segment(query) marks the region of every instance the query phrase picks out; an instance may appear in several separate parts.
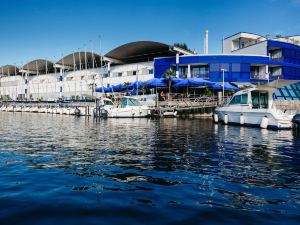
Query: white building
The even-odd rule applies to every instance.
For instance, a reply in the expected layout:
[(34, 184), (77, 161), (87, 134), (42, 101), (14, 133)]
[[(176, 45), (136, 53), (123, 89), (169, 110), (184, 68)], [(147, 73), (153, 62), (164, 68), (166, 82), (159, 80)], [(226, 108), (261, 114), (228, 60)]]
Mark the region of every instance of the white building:
[(102, 57), (100, 55), (90, 52), (76, 52), (68, 55), (56, 62), (52, 62), (48, 60), (40, 59), (34, 60), (20, 67), (11, 65), (7, 65), (0, 67), (0, 98), (8, 100), (22, 100), (26, 99), (39, 100), (55, 100), (59, 98), (84, 98), (93, 95), (98, 95), (94, 92), (95, 86), (102, 86), (107, 87), (127, 82), (144, 81), (148, 80), (154, 77), (154, 65), (153, 61), (155, 57), (168, 56), (174, 56), (177, 54), (191, 54), (179, 48), (161, 43), (148, 41), (141, 41), (126, 44), (118, 47), (109, 52)]

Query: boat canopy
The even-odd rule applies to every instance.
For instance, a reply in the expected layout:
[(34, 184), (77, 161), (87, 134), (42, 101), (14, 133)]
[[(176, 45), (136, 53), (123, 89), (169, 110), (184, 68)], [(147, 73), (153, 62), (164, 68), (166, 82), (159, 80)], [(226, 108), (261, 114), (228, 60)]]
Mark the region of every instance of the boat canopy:
[(126, 106), (141, 106), (140, 102), (136, 99), (132, 98), (130, 98), (124, 97), (126, 98), (122, 98), (121, 101), (121, 108), (126, 108)]

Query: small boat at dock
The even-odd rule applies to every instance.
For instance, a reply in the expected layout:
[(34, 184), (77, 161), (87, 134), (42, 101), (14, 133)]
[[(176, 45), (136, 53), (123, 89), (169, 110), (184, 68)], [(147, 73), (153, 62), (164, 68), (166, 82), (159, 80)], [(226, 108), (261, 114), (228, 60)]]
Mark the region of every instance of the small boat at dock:
[(100, 108), (101, 114), (103, 117), (116, 118), (139, 118), (146, 117), (150, 115), (150, 108), (147, 106), (141, 105), (141, 103), (136, 99), (132, 97), (129, 97), (125, 96), (127, 97), (123, 97), (118, 105), (114, 104), (111, 100), (106, 98), (102, 99), (101, 98)]
[(240, 91), (234, 94), (230, 101), (222, 107), (217, 107), (215, 111), (214, 118), (214, 122), (222, 121), (226, 124), (235, 124), (262, 127), (260, 128), (279, 129), (291, 129), (293, 126), (293, 118), (298, 112), (294, 110), (286, 110), (278, 108), (273, 98), (273, 93), (275, 92), (276, 88), (265, 86), (256, 88), (252, 88), (245, 90)]

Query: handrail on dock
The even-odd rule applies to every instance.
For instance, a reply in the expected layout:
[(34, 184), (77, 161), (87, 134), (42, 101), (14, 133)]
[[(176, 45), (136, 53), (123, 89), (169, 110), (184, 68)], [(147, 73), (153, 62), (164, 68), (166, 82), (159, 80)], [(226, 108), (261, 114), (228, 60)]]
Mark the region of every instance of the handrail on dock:
[(177, 110), (199, 109), (202, 108), (215, 107), (219, 105), (219, 102), (217, 97), (213, 96), (205, 96), (201, 95), (203, 96), (198, 96), (186, 97), (180, 96), (179, 98), (175, 98), (169, 97), (167, 99), (158, 102), (158, 107), (163, 108), (174, 108)]

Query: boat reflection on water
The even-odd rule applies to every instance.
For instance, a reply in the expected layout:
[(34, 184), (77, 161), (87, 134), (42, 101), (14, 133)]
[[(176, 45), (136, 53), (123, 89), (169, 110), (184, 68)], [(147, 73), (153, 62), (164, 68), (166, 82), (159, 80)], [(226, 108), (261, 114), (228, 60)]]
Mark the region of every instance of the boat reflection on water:
[(208, 223), (212, 222), (232, 224), (242, 222), (245, 216), (252, 221), (267, 224), (275, 220), (283, 223), (290, 222), (297, 222), (295, 215), (299, 214), (300, 152), (300, 134), (289, 130), (276, 131), (254, 128), (213, 124), (211, 120), (167, 118), (163, 119), (106, 119), (96, 120), (88, 118), (65, 117), (61, 115), (33, 114), (15, 114), (0, 112), (0, 167), (3, 175), (0, 182), (1, 198), (6, 199), (0, 207), (1, 221), (14, 218), (15, 224), (20, 224), (20, 218), (26, 204), (28, 223), (37, 224), (36, 212), (46, 221), (55, 223), (70, 220), (77, 223), (84, 223), (88, 220), (130, 224), (150, 224), (149, 218), (156, 218), (155, 223), (193, 223), (196, 219)]

